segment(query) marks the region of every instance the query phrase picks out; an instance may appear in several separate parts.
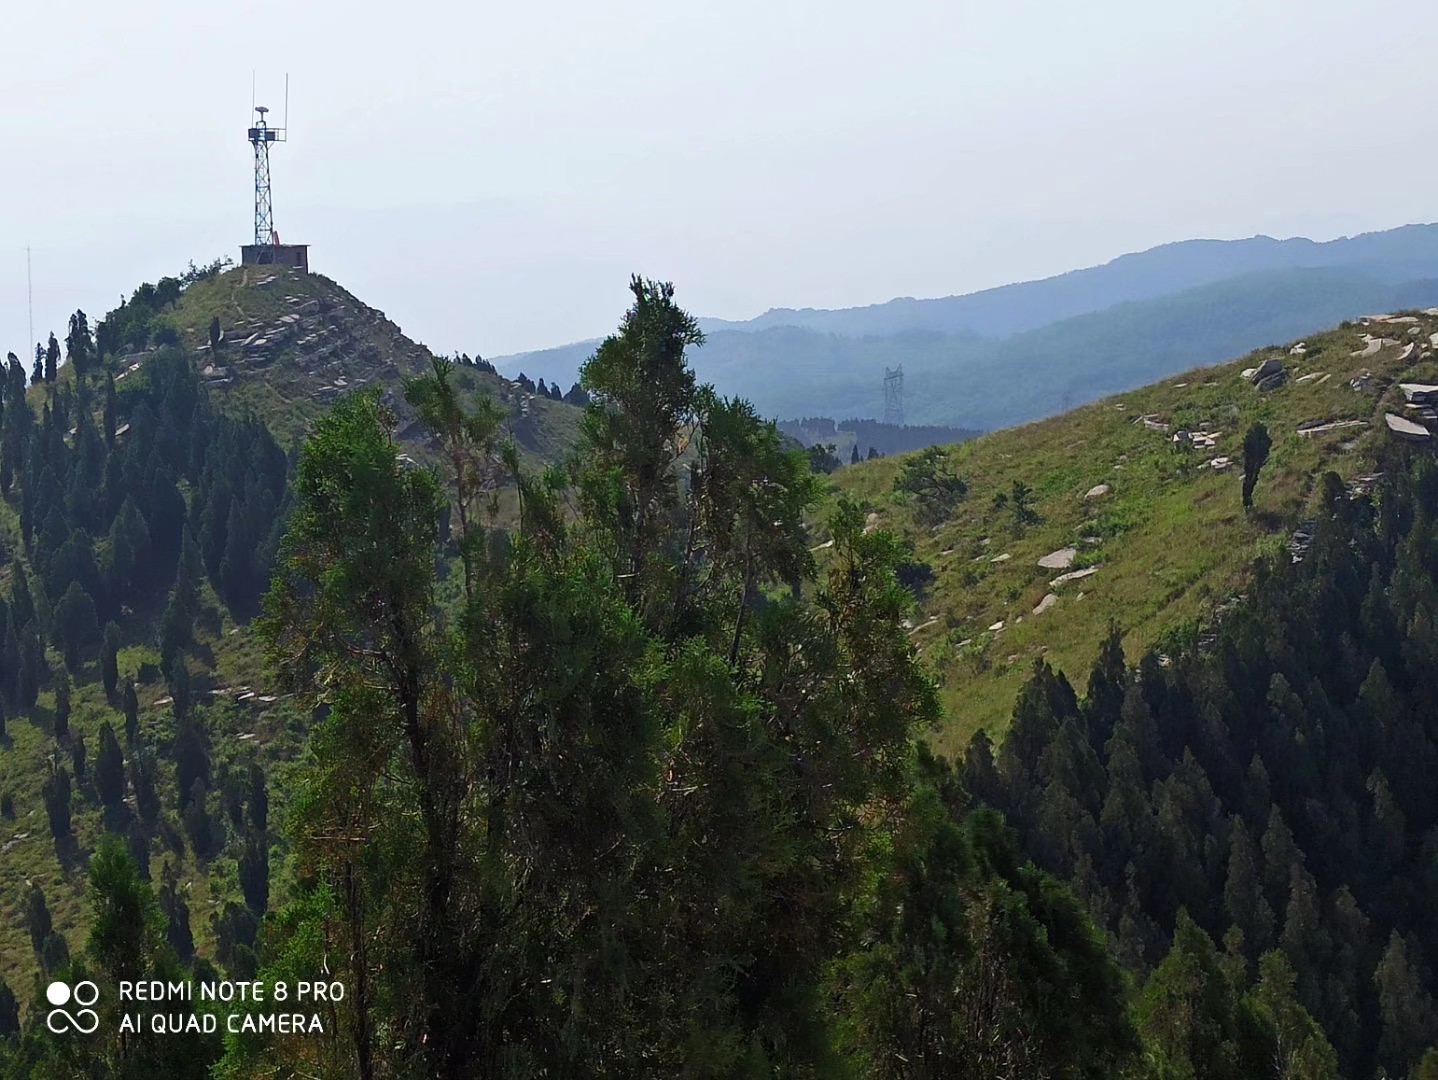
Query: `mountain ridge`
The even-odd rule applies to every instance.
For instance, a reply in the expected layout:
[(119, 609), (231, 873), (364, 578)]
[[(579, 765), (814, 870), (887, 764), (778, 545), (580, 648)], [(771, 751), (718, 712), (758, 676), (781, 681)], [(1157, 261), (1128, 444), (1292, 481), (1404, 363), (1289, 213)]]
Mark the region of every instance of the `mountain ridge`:
[(1418, 261), (1430, 266), (1438, 260), (1438, 224), (1415, 224), (1326, 241), (1297, 237), (1279, 239), (1261, 234), (1237, 240), (1195, 239), (1170, 242), (1138, 252), (1125, 253), (1103, 263), (1058, 274), (960, 294), (928, 298), (899, 297), (880, 303), (839, 309), (775, 307), (750, 320), (700, 320), (705, 329), (741, 330), (786, 325), (821, 329), (847, 336), (882, 335), (909, 329), (928, 329), (986, 337), (1003, 337), (1124, 302), (1152, 298), (1260, 270), (1354, 265), (1380, 266)]
[[(1098, 267), (968, 295), (819, 312), (805, 326), (771, 314), (740, 323), (701, 319), (708, 341), (690, 355), (696, 372), (723, 392), (747, 396), (763, 414), (779, 418), (813, 415), (876, 417), (883, 413), (882, 371), (903, 365), (908, 381), (907, 418), (912, 422), (991, 430), (1049, 415), (1069, 406), (1305, 332), (1378, 310), (1438, 303), (1427, 282), (1438, 277), (1438, 225), (1413, 225), (1326, 242), (1259, 237), (1241, 241), (1184, 241), (1124, 256)], [(495, 359), (498, 369), (568, 384), (599, 341), (595, 339)], [(978, 336), (972, 325), (956, 327), (955, 317), (889, 320), (883, 333), (871, 333), (868, 314), (898, 304), (908, 312), (942, 312), (987, 305), (990, 336)], [(1041, 380), (1014, 378), (1015, 368), (1041, 369)], [(1003, 313), (1031, 306), (1033, 313), (1016, 320)], [(1080, 334), (1084, 345), (1076, 352), (1069, 338)]]

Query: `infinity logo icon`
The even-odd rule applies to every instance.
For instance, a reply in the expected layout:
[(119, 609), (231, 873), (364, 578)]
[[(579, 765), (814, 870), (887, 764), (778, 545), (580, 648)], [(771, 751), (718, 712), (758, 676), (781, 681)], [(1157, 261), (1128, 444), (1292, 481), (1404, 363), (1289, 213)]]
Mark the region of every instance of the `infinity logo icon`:
[[(99, 1017), (91, 1007), (99, 1000), (98, 986), (92, 981), (85, 980), (76, 983), (73, 989), (64, 982), (56, 981), (49, 984), (46, 993), (47, 1000), (54, 1008), (46, 1015), (46, 1025), (52, 1033), (59, 1034), (71, 1029), (86, 1035), (94, 1033), (99, 1025)], [(62, 1007), (72, 1002), (80, 1007), (74, 1015)]]

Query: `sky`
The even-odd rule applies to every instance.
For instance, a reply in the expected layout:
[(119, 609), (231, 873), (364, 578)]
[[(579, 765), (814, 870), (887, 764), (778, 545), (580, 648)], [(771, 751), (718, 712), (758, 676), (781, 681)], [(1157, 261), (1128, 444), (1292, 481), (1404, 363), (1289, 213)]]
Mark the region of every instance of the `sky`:
[(140, 282), (230, 254), (252, 236), (251, 84), (281, 122), (289, 73), (289, 141), (272, 152), (275, 224), (284, 241), (311, 243), (311, 268), (331, 276), (434, 350), (492, 356), (602, 335), (619, 321), (631, 273), (675, 281), (680, 302), (698, 315), (745, 319), (774, 306), (844, 307), (906, 296), (940, 296), (1041, 277), (1186, 237), (1305, 236), (1321, 239), (1438, 218), (1438, 68), (1426, 55), (1438, 34), (1438, 5), (1428, 0), (1211, 0), (1207, 3), (914, 0), (691, 0), (636, 6), (577, 0), (432, 2), (53, 0), (5, 7), (0, 120), (0, 349), (27, 353), (26, 246), (32, 250), (35, 336), (58, 332), (78, 306), (97, 318)]

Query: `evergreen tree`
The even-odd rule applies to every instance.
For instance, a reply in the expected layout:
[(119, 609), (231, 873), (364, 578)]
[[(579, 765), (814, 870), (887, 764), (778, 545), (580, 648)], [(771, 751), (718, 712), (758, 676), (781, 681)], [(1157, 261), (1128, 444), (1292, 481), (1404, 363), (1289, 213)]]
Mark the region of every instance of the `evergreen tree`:
[[(871, 946), (854, 954), (842, 970), (836, 989), (851, 1051), (866, 1077), (1019, 1076), (1080, 1077), (1114, 1075), (1138, 1046), (1125, 1010), (1123, 980), (1077, 901), (1052, 878), (1021, 862), (1012, 837), (992, 811), (980, 811), (960, 827), (940, 793), (923, 786), (917, 792), (876, 909)], [(942, 772), (929, 762), (926, 767), (938, 779)], [(1042, 988), (1032, 973), (1045, 971)]]
[(1243, 469), (1242, 506), (1246, 509), (1253, 507), (1253, 493), (1257, 483), (1260, 471), (1267, 462), (1272, 442), (1266, 427), (1261, 423), (1253, 423), (1245, 434), (1243, 444)]
[(125, 777), (123, 755), (112, 725), (107, 721), (103, 721), (100, 728), (99, 743), (94, 772), (96, 792), (103, 806), (114, 808), (122, 804), (125, 791)]
[(1260, 855), (1242, 819), (1234, 818), (1230, 832), (1230, 849), (1224, 893), (1224, 909), (1230, 921), (1242, 931), (1245, 943), (1251, 955), (1264, 953), (1272, 946), (1274, 934), (1274, 915), (1264, 895)]
[(99, 626), (95, 605), (90, 595), (79, 581), (72, 581), (54, 611), (54, 630), (55, 644), (63, 650), (66, 667), (72, 672), (78, 669), (81, 650), (95, 643), (99, 638)]
[(118, 423), (117, 416), (118, 404), (113, 373), (107, 370), (105, 374), (105, 384), (103, 410), (102, 417), (104, 442), (107, 447), (114, 447)]
[(1174, 1075), (1239, 1080), (1263, 1075), (1273, 1053), (1267, 1028), (1252, 1006), (1241, 998), (1224, 973), (1212, 941), (1184, 912), (1180, 912), (1170, 953), (1154, 971), (1145, 986), (1137, 1009), (1140, 1027)]
[[(105, 836), (90, 861), (88, 893), (93, 914), (85, 952), (104, 985), (115, 986), (124, 981), (177, 981), (185, 976), (167, 942), (165, 918), (148, 883), (140, 875), (122, 842), (113, 836)], [(146, 1027), (132, 1034), (120, 1031), (121, 1003), (103, 993), (96, 1008), (100, 1013), (100, 1059), (115, 1062), (115, 1074), (124, 1077), (161, 1076), (195, 1080), (207, 1076), (217, 1048), (193, 1032), (160, 1035)], [(182, 1000), (166, 1003), (167, 1012), (180, 1014), (180, 1024), (193, 1005)]]
[(46, 809), (51, 834), (58, 841), (71, 836), (71, 782), (69, 774), (63, 766), (53, 767), (42, 786), (42, 796)]
[(127, 674), (121, 696), (125, 735), (127, 744), (133, 746), (138, 738), (138, 697), (133, 677)]
[(71, 752), (72, 762), (76, 783), (82, 785), (87, 782), (87, 747), (83, 732), (76, 732), (71, 742)]
[(268, 907), (270, 869), (268, 848), (264, 835), (253, 833), (247, 835), (238, 863), (238, 871), (242, 893), (251, 911), (259, 918), (263, 916)]
[(14, 1041), (20, 1033), (20, 1018), (18, 1002), (13, 992), (4, 980), (0, 978), (0, 1041)]
[(151, 855), (149, 838), (141, 822), (132, 818), (127, 834), (127, 848), (139, 875), (146, 882), (151, 881)]
[(251, 762), (248, 768), (248, 809), (250, 829), (256, 834), (262, 836), (266, 835), (268, 827), (268, 799), (265, 774), (257, 762)]
[(120, 646), (120, 632), (118, 626), (112, 621), (106, 624), (103, 639), (101, 653), (101, 681), (107, 697), (113, 701), (118, 684), (118, 650)]
[(213, 921), (215, 944), (215, 955), (232, 979), (241, 980), (253, 979), (257, 971), (258, 961), (255, 951), (258, 927), (255, 917), (247, 908), (228, 900)]
[(40, 957), (45, 940), (50, 936), (53, 930), (53, 923), (44, 892), (38, 884), (30, 882), (25, 897), (25, 920), (35, 954)]
[(1258, 1006), (1273, 1029), (1274, 1051), (1272, 1075), (1283, 1080), (1336, 1080), (1340, 1075), (1336, 1054), (1316, 1022), (1295, 999), (1295, 974), (1279, 951), (1269, 951), (1260, 959), (1260, 978), (1255, 995)]
[(63, 667), (52, 673), (52, 680), (55, 686), (54, 733), (56, 741), (62, 743), (69, 738), (69, 722), (71, 714), (71, 683), (68, 673)]
[[(69, 363), (73, 365), (78, 380), (82, 380), (88, 374), (93, 344), (87, 317), (83, 311), (78, 310), (70, 317), (66, 343), (66, 353)], [(59, 349), (52, 333), (50, 341), (50, 351), (58, 361)], [(54, 376), (50, 374), (49, 352), (47, 354), (47, 378), (53, 381)]]
[(135, 795), (136, 807), (141, 816), (147, 819), (153, 819), (160, 807), (160, 803), (156, 785), (156, 763), (151, 751), (144, 749), (132, 749), (129, 759), (129, 771), (130, 785)]
[[(914, 726), (937, 716), (937, 703), (900, 623), (911, 599), (895, 574), (904, 551), (892, 535), (864, 531), (864, 513), (845, 503), (835, 517), (831, 572), (816, 573), (803, 521), (818, 492), (805, 461), (747, 406), (698, 386), (683, 357), (698, 331), (666, 285), (634, 281), (634, 305), (582, 374), (599, 405), (586, 411), (584, 450), (574, 469), (579, 519), (561, 510), (562, 475), (525, 476), (512, 449), (500, 455), (518, 494), (518, 527), (477, 547), (457, 619), (438, 610), (439, 513), (447, 500), (436, 477), (398, 462), (389, 419), (371, 395), (345, 399), (319, 422), (296, 467), (293, 508), (262, 628), (288, 687), (313, 695), (317, 666), (328, 673), (295, 844), (333, 898), (323, 918), (343, 936), (354, 1074), (371, 1075), (411, 1060), (435, 1077), (625, 1072), (642, 1059), (655, 1074), (830, 1073), (821, 1005), (824, 974), (847, 946), (857, 899), (874, 879), (864, 858), (905, 805)], [(221, 916), (220, 947), (242, 963), (240, 911)], [(583, 986), (583, 1014), (538, 986)], [(642, 983), (660, 1009), (638, 1004), (626, 988)], [(436, 370), (422, 393), (440, 397), (447, 372)], [(381, 1027), (404, 1032), (398, 1044), (378, 1037)], [(547, 941), (541, 968), (531, 943)]]
[(1377, 1059), (1390, 1076), (1403, 1076), (1417, 1065), (1427, 1049), (1438, 1043), (1438, 1012), (1410, 955), (1408, 946), (1396, 930), (1391, 933), (1381, 961), (1374, 974), (1379, 996), (1381, 1031)]
[(207, 858), (215, 848), (213, 827), (213, 822), (208, 810), (207, 801), (207, 792), (203, 778), (197, 777), (192, 784), (183, 812), (184, 827), (192, 849), (197, 859)]
[(198, 719), (192, 713), (186, 712), (177, 719), (177, 731), (172, 753), (175, 764), (176, 786), (178, 797), (178, 809), (182, 811), (186, 808), (197, 781), (206, 789), (211, 776), (209, 753), (203, 729)]
[(166, 919), (166, 940), (181, 962), (187, 964), (194, 959), (194, 943), (191, 929), (189, 908), (178, 888), (178, 882), (173, 863), (166, 863), (162, 876), (162, 883), (158, 898), (160, 908)]

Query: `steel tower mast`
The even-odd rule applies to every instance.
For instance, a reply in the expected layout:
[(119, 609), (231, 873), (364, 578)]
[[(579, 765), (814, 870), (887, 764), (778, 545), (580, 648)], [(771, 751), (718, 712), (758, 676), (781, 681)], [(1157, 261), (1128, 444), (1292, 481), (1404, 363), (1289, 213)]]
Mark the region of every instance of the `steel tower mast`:
[(903, 381), (902, 364), (892, 370), (885, 367), (884, 384), (885, 401), (884, 414), (885, 424), (904, 426)]
[(253, 126), (248, 129), (248, 137), (254, 151), (254, 178), (255, 190), (254, 221), (255, 227), (254, 244), (259, 245), (273, 245), (279, 243), (274, 227), (270, 174), (269, 147), (272, 142), (284, 141), (285, 129), (270, 127), (267, 121), (268, 108), (261, 105), (254, 110), (258, 118)]

